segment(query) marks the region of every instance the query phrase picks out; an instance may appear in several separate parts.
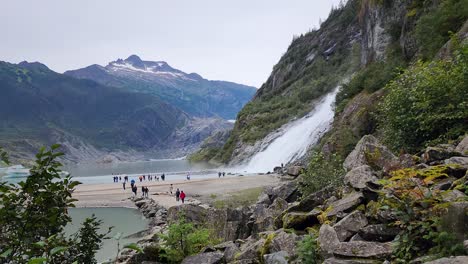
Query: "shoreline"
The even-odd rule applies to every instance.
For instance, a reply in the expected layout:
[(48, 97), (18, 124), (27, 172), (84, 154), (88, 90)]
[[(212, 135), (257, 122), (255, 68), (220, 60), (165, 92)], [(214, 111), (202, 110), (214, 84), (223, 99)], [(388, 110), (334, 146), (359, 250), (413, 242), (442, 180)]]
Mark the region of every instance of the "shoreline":
[[(162, 206), (166, 208), (181, 204), (175, 200), (175, 196), (169, 194), (169, 188), (172, 183), (174, 193), (177, 188), (184, 191), (187, 195), (186, 203), (196, 202), (200, 198), (216, 195), (220, 197), (233, 193), (247, 189), (261, 187), (274, 186), (278, 184), (281, 180), (279, 176), (275, 174), (252, 174), (254, 175), (236, 176), (230, 176), (218, 178), (204, 178), (188, 180), (154, 181), (135, 182), (138, 188), (137, 197), (141, 197), (141, 187), (145, 186), (149, 188), (149, 194), (148, 198), (152, 198)], [(123, 190), (123, 185), (121, 181), (117, 183), (108, 183), (86, 184), (78, 185), (73, 194), (73, 198), (79, 200), (74, 203), (76, 208), (104, 208), (119, 207), (136, 209), (137, 208), (133, 202), (129, 199), (133, 194), (130, 189), (130, 184), (126, 182), (126, 190)]]

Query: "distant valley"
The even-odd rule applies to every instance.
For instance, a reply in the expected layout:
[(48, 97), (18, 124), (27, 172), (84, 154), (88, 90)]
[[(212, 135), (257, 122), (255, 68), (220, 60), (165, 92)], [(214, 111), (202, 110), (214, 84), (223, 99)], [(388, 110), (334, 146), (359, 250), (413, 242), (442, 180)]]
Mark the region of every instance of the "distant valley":
[(230, 130), (233, 126), (227, 119), (234, 119), (239, 111), (250, 99), (257, 90), (253, 87), (222, 81), (209, 81), (194, 73), (188, 74), (171, 67), (165, 62), (155, 62), (143, 61), (138, 57), (133, 55), (124, 60), (120, 59), (104, 67), (96, 65), (62, 74), (56, 73), (43, 64), (23, 62), (15, 64), (0, 61), (0, 117), (2, 121), (0, 125), (0, 144), (12, 153), (13, 161), (21, 162), (30, 159), (40, 146), (56, 143), (63, 144), (67, 159), (65, 162), (73, 163), (95, 161), (107, 162), (115, 160), (129, 160), (151, 158), (170, 158), (184, 156), (196, 150), (204, 139), (216, 132)]

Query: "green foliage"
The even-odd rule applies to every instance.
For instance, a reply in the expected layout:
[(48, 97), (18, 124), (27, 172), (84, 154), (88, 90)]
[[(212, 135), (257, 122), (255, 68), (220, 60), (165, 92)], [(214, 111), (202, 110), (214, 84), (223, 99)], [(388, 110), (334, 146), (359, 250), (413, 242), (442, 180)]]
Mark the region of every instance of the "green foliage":
[(87, 219), (78, 233), (71, 239), (65, 237), (63, 229), (71, 220), (67, 210), (70, 207), (74, 207), (72, 196), (72, 192), (79, 182), (73, 181), (70, 174), (62, 178), (60, 169), (62, 165), (55, 159), (64, 154), (58, 152), (59, 145), (54, 145), (48, 150), (42, 148), (36, 156), (36, 163), (30, 171), (30, 175), (26, 180), (21, 182), (17, 185), (0, 182), (0, 253), (1, 262), (26, 263), (73, 263), (82, 259), (86, 259), (86, 263), (94, 263), (94, 254), (106, 234), (96, 234), (101, 223), (94, 218)]
[(416, 26), (415, 35), (419, 45), (422, 55), (424, 59), (431, 59), (438, 51), (450, 38), (450, 32), (456, 32), (468, 18), (468, 0), (443, 0), (438, 7), (433, 9), (419, 19)]
[(383, 189), (379, 196), (377, 204), (368, 206), (370, 214), (375, 214), (379, 211), (387, 215), (392, 215), (395, 220), (390, 224), (401, 229), (400, 233), (395, 239), (393, 256), (395, 263), (406, 263), (411, 260), (420, 256), (431, 254), (435, 254), (439, 256), (446, 256), (459, 254), (463, 254), (463, 248), (458, 245), (452, 235), (445, 232), (441, 232), (440, 221), (441, 217), (444, 213), (448, 204), (444, 202), (440, 191), (429, 189), (435, 179), (442, 178), (447, 176), (443, 171), (443, 167), (438, 167), (434, 169), (428, 170), (404, 169), (391, 172), (392, 178), (380, 181), (383, 185)]
[(77, 242), (74, 248), (74, 255), (79, 263), (88, 263), (92, 264), (97, 262), (94, 257), (96, 253), (99, 249), (103, 240), (108, 239), (107, 236), (111, 231), (112, 227), (105, 233), (98, 233), (99, 228), (102, 224), (102, 220), (98, 220), (93, 213), (92, 218), (86, 218), (81, 227), (75, 235), (75, 241)]
[(4, 164), (8, 164), (9, 162), (8, 156), (7, 152), (3, 150), (4, 149), (0, 147), (0, 166), (2, 161)]
[(160, 235), (160, 238), (164, 241), (163, 246), (165, 252), (161, 255), (166, 258), (169, 263), (179, 263), (186, 257), (200, 252), (200, 250), (209, 245), (213, 245), (219, 242), (213, 235), (209, 229), (197, 227), (191, 223), (187, 223), (183, 216), (179, 221), (170, 225), (167, 234)]
[(321, 263), (321, 261), (317, 239), (316, 234), (311, 233), (311, 234), (305, 236), (303, 240), (299, 241), (297, 246), (298, 256), (301, 263), (308, 264), (314, 264)]
[[(247, 206), (251, 205), (257, 201), (260, 195), (264, 188), (262, 187), (257, 187), (255, 188), (251, 188), (236, 192), (231, 194), (226, 198), (221, 198), (214, 201), (213, 204), (214, 207), (219, 209), (224, 208), (236, 208), (242, 206)], [(216, 199), (216, 195), (210, 198)]]
[(309, 165), (306, 173), (302, 177), (302, 181), (300, 187), (303, 196), (306, 196), (317, 191), (329, 186), (337, 187), (343, 184), (342, 176), (346, 173), (342, 165), (344, 161), (338, 155), (332, 154), (327, 157), (321, 152), (314, 152), (311, 157)]
[(398, 78), (387, 85), (388, 93), (380, 107), (381, 114), (379, 118), (380, 124), (383, 130), (386, 143), (395, 150), (405, 149), (409, 151), (416, 150), (431, 140), (441, 140), (454, 139), (468, 131), (468, 103), (465, 96), (468, 92), (468, 46), (465, 45), (457, 50), (454, 60), (436, 61), (429, 63), (419, 62), (402, 74)]

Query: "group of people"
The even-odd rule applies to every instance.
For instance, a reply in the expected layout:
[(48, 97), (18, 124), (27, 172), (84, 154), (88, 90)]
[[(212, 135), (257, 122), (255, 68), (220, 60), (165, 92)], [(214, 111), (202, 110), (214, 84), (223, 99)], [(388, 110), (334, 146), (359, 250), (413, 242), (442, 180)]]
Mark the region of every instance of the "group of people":
[(114, 174), (112, 173), (113, 178), (113, 182), (118, 182), (122, 181), (122, 176), (123, 176), (123, 180), (124, 182), (128, 182), (128, 178), (129, 179), (127, 175), (124, 176), (122, 175), (124, 174)]
[[(180, 201), (183, 203), (185, 202), (186, 195), (183, 190), (179, 190), (179, 188), (177, 188), (175, 192), (175, 196), (177, 202)], [(173, 191), (173, 184), (171, 184), (169, 190), (170, 195), (172, 195), (174, 194)]]
[(223, 172), (218, 172), (218, 176), (220, 179), (221, 175), (223, 177), (225, 177), (225, 174), (227, 173)]
[(161, 177), (162, 182), (163, 181), (165, 181), (165, 174), (163, 173), (160, 177), (157, 175), (154, 176), (150, 174), (146, 175), (143, 175), (139, 176), (139, 178), (140, 182), (148, 180), (148, 181), (152, 181), (154, 180), (159, 181)]

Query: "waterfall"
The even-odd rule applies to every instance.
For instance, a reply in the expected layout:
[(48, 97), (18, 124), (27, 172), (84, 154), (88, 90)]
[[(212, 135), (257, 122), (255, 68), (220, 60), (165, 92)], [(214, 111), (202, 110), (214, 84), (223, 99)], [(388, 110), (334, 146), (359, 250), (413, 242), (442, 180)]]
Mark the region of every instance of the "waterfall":
[(320, 138), (329, 128), (333, 120), (334, 114), (333, 105), (338, 89), (336, 89), (327, 95), (318, 102), (312, 112), (304, 117), (284, 125), (279, 130), (272, 135), (275, 139), (259, 152), (252, 157), (243, 170), (250, 172), (263, 172), (272, 171), (275, 166), (280, 166), (281, 163), (286, 164), (294, 161), (303, 156), (311, 145), (316, 144)]

